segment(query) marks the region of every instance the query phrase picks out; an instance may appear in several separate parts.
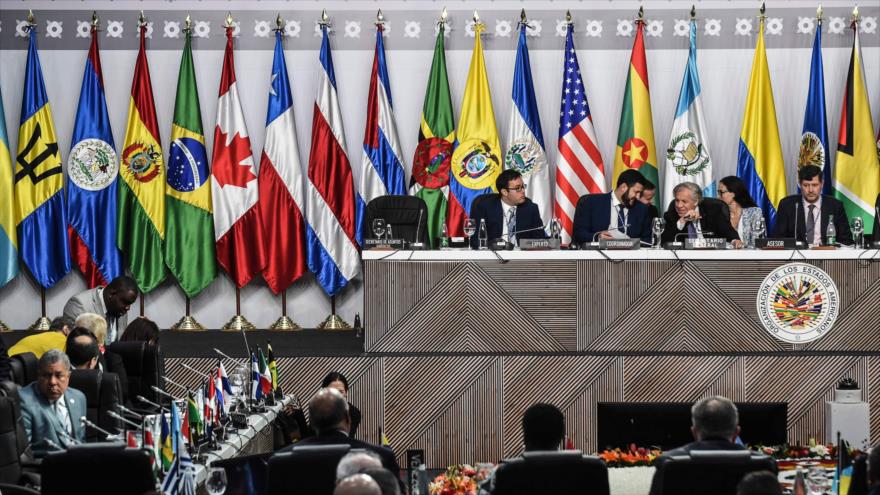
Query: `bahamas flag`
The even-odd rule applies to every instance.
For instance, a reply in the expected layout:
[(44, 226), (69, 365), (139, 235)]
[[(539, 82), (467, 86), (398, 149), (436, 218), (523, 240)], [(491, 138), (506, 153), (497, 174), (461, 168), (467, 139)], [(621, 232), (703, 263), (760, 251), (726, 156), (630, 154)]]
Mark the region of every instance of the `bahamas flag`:
[(809, 85), (801, 141), (798, 158), (798, 169), (808, 165), (814, 165), (823, 169), (823, 189), (822, 194), (832, 194), (832, 179), (828, 141), (822, 53), (821, 48), (821, 19), (817, 24), (813, 45)]
[(861, 49), (859, 41), (857, 20), (852, 26), (854, 33), (854, 39), (842, 109), (835, 173), (835, 197), (843, 202), (848, 218), (861, 217), (864, 221), (866, 235), (873, 232), (874, 203), (880, 189), (880, 163), (876, 146), (870, 107), (865, 83)]
[(91, 32), (92, 40), (85, 66), (83, 80), (68, 161), (68, 202), (69, 220), (68, 231), (72, 259), (82, 272), (89, 287), (104, 286), (122, 273), (121, 255), (116, 245), (117, 180), (119, 165), (107, 110), (98, 44), (97, 26), (93, 26)]
[(38, 283), (45, 288), (50, 288), (70, 271), (70, 253), (68, 248), (66, 210), (63, 192), (63, 180), (61, 159), (36, 45), (36, 29), (32, 28), (29, 35), (29, 44), (22, 101), (17, 153), (13, 179), (14, 187), (14, 212), (20, 243), (19, 247), (23, 261)]
[[(648, 180), (657, 185), (658, 175), (647, 67), (644, 40), (644, 21), (640, 20), (636, 22), (636, 35), (631, 55), (621, 113), (615, 156), (612, 186), (616, 185), (618, 176), (625, 170), (630, 169), (638, 170)], [(659, 199), (656, 195), (653, 202), (659, 209)]]
[(191, 32), (187, 31), (180, 67), (173, 120), (165, 190), (166, 210), (165, 262), (188, 297), (194, 297), (216, 278), (216, 271), (210, 173), (206, 151), (191, 45)]
[(162, 282), (167, 274), (163, 258), (163, 246), (165, 234), (165, 172), (148, 65), (145, 48), (145, 26), (141, 28), (140, 45), (134, 72), (125, 141), (122, 150), (118, 199), (117, 245), (126, 257), (128, 267), (143, 293), (149, 292)]
[(688, 59), (676, 109), (669, 145), (667, 149), (662, 204), (666, 204), (673, 199), (673, 190), (676, 185), (687, 181), (696, 183), (702, 188), (704, 196), (715, 197), (717, 188), (714, 180), (707, 131), (701, 103), (701, 88), (698, 71), (696, 41), (697, 32), (696, 21), (692, 19), (690, 23), (690, 45)]
[(764, 42), (764, 22), (762, 19), (751, 73), (738, 155), (737, 175), (745, 182), (751, 196), (763, 210), (769, 232), (773, 232), (777, 206), (786, 193), (784, 167), (771, 84)]
[(459, 144), (452, 155), (449, 207), (449, 225), (450, 235), (459, 236), (463, 235), (464, 217), (452, 218), (453, 213), (469, 216), (473, 200), (480, 195), (493, 192), (496, 179), (502, 168), (499, 137), (497, 131), (488, 79), (486, 71), (481, 41), (481, 34), (485, 28), (485, 24), (478, 22), (474, 25), (475, 39), (469, 71), (463, 99), (458, 129)]
[[(455, 140), (455, 127), (452, 103), (447, 74), (444, 45), (445, 23), (440, 23), (436, 39), (432, 63), (423, 105), (417, 146), (413, 160), (410, 193), (424, 200), (428, 210), (428, 233), (432, 247), (438, 247), (438, 240), (443, 224), (447, 222), (447, 212), (450, 164)], [(448, 225), (449, 232), (457, 232), (462, 236), (463, 216), (460, 205), (456, 202), (457, 210), (448, 216), (457, 220), (455, 227)]]
[(18, 249), (13, 206), (13, 165), (11, 160), (5, 121), (5, 113), (2, 101), (2, 91), (0, 91), (0, 288), (12, 280), (18, 272)]

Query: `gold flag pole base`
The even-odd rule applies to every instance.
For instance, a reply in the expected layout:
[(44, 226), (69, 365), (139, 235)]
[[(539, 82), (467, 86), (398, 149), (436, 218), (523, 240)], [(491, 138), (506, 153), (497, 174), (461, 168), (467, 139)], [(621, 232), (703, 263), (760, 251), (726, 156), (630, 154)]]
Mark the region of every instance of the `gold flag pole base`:
[(50, 329), (50, 325), (51, 321), (45, 315), (38, 318), (28, 329), (30, 330), (45, 331)]
[(204, 326), (199, 323), (195, 318), (190, 315), (185, 315), (175, 324), (171, 328), (171, 330), (178, 331), (203, 331), (205, 330)]
[(251, 331), (256, 330), (256, 327), (250, 322), (241, 314), (237, 314), (222, 327), (221, 330), (226, 331), (242, 331), (240, 330)]
[(328, 330), (347, 330), (352, 328), (350, 324), (343, 320), (342, 318), (335, 314), (331, 314), (320, 324), (318, 325), (317, 329)]
[(270, 326), (270, 330), (297, 331), (303, 330), (302, 328), (286, 315), (282, 315), (279, 319)]
[(5, 322), (0, 321), (0, 333), (7, 332), (12, 332), (13, 330), (4, 323)]

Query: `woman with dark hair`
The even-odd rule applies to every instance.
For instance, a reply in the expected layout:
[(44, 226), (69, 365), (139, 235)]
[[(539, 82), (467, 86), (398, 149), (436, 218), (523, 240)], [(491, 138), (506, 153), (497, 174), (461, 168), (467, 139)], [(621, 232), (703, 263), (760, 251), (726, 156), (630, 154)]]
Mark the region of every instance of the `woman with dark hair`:
[[(756, 220), (763, 219), (763, 211), (757, 205), (750, 195), (744, 183), (738, 176), (728, 176), (720, 179), (718, 189), (719, 198), (729, 207), (731, 225), (737, 232), (745, 247), (754, 247), (756, 234), (755, 227)], [(766, 224), (763, 231), (766, 235)]]
[[(349, 385), (345, 376), (338, 372), (330, 372), (322, 381), (321, 388), (333, 388), (337, 390), (348, 400), (348, 393)], [(354, 438), (361, 419), (361, 411), (350, 402), (348, 402), (349, 407), (350, 423), (351, 426), (349, 436)]]
[(120, 341), (142, 341), (152, 345), (157, 343), (159, 336), (159, 329), (156, 323), (141, 315), (129, 323), (119, 340)]

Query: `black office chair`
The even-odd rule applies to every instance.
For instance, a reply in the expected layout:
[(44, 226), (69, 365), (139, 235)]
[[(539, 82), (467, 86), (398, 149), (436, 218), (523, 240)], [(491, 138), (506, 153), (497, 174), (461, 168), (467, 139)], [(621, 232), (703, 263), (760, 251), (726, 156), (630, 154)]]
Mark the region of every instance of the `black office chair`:
[[(87, 406), (86, 417), (92, 422), (111, 433), (118, 433), (122, 428), (122, 423), (108, 414), (110, 412), (118, 413), (117, 407), (121, 404), (122, 391), (118, 376), (114, 373), (106, 372), (96, 369), (85, 370), (75, 369), (70, 374), (69, 387), (80, 391), (86, 396)], [(92, 428), (86, 428), (86, 442), (93, 442), (104, 441), (104, 435)]]
[(526, 452), (519, 458), (503, 461), (496, 471), (494, 495), (522, 495), (540, 493), (591, 495), (606, 495), (610, 494), (607, 466), (597, 457), (584, 456), (580, 451), (571, 451), (540, 451)]
[[(586, 203), (587, 199), (591, 194), (585, 194), (579, 198), (577, 202), (573, 219), (573, 225), (577, 225), (579, 217), (583, 215), (587, 214)], [(593, 241), (593, 239), (573, 239), (572, 242), (580, 243)]]
[[(721, 199), (708, 197), (704, 197), (699, 204), (709, 204), (717, 206), (721, 209), (723, 218), (730, 218), (730, 210), (728, 205)], [(675, 211), (675, 201), (674, 199), (670, 201), (668, 206), (667, 211)]]
[(20, 485), (24, 484), (39, 486), (41, 477), (36, 473), (30, 448), (21, 413), (18, 385), (9, 381), (2, 381), (0, 385), (0, 493), (15, 493), (2, 484)]
[(163, 404), (169, 402), (165, 397), (155, 391), (150, 387), (155, 386), (164, 390), (164, 358), (158, 344), (130, 341), (132, 342), (114, 342), (107, 347), (107, 351), (121, 356), (126, 371), (128, 382), (128, 394), (134, 409), (145, 412), (153, 412), (150, 407), (136, 400), (136, 396), (140, 395), (155, 403)]
[(469, 214), (469, 218), (474, 218), (474, 211), (476, 211), (478, 205), (485, 201), (500, 197), (498, 193), (487, 193), (476, 197), (472, 202), (471, 207)]
[(27, 352), (10, 356), (10, 366), (12, 371), (13, 379), (19, 386), (26, 386), (32, 382), (36, 381), (38, 373), (38, 360), (33, 353)]
[(374, 199), (367, 204), (364, 219), (364, 235), (368, 240), (377, 238), (372, 230), (372, 220), (378, 218), (383, 218), (393, 231), (393, 238), (402, 239), (409, 243), (419, 241), (427, 245), (429, 239), (428, 234), (428, 215), (426, 203), (420, 198), (414, 196), (400, 195), (386, 195)]
[(744, 450), (726, 450), (724, 451), (692, 451), (689, 455), (673, 456), (659, 466), (654, 476), (659, 478), (657, 484), (662, 495), (735, 495), (737, 484), (747, 474), (754, 471), (765, 471), (778, 472), (775, 461), (767, 456)]
[(296, 446), (290, 451), (275, 454), (269, 459), (268, 494), (273, 495), (299, 494), (308, 495), (332, 495), (335, 487), (336, 468), (341, 458), (351, 450), (349, 445), (342, 444), (338, 445), (318, 445)]
[[(127, 448), (124, 443), (97, 443), (72, 446), (68, 450), (50, 453), (42, 460), (42, 495), (62, 494), (67, 495), (97, 495), (101, 494), (114, 495), (141, 495), (155, 490), (155, 479), (153, 474), (151, 457), (148, 450)], [(95, 476), (86, 475), (93, 472)]]

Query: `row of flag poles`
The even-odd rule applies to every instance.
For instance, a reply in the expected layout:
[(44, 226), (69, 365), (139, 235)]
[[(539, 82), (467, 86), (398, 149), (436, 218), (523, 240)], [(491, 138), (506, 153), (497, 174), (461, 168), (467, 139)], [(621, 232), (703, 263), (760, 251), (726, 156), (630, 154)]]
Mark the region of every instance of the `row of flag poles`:
[[(257, 173), (235, 79), (231, 16), (227, 21), (227, 34), (210, 166), (204, 138), (191, 45), (191, 26), (187, 20), (167, 163), (161, 146), (143, 35), (136, 61), (124, 143), (117, 152), (107, 116), (95, 18), (68, 162), (68, 190), (65, 202), (61, 161), (37, 51), (35, 28), (31, 26), (17, 153), (12, 163), (4, 126), (0, 138), (0, 201), (9, 202), (0, 209), (0, 286), (16, 275), (19, 256), (41, 287), (50, 288), (69, 272), (72, 259), (91, 287), (108, 282), (127, 269), (147, 294), (171, 273), (190, 301), (215, 278), (218, 263), (240, 289), (260, 274), (284, 303), (285, 288), (310, 270), (331, 300), (359, 273), (365, 204), (383, 194), (414, 194), (428, 204), (429, 234), (434, 243), (445, 225), (448, 235), (462, 235), (464, 221), (476, 196), (493, 190), (495, 178), (504, 168), (520, 169), (545, 222), (558, 218), (564, 242), (570, 242), (575, 205), (582, 194), (606, 192), (605, 167), (598, 145), (574, 43), (570, 13), (565, 42), (555, 186), (551, 186), (546, 146), (538, 114), (526, 40), (529, 23), (522, 11), (511, 96), (513, 105), (507, 133), (508, 150), (502, 153), (479, 33), (485, 28), (475, 12), (475, 40), (457, 127), (447, 77), (444, 41), (446, 10), (440, 18), (409, 185), (405, 183), (404, 160), (396, 127), (383, 39), (384, 20), (379, 12), (360, 167), (348, 157), (328, 34), (329, 22), (325, 11), (321, 19), (320, 82), (315, 102), (308, 165), (301, 167), (279, 15), (267, 111), (265, 141)], [(849, 216), (861, 216), (871, 231), (874, 199), (880, 189), (880, 172), (861, 59), (856, 10), (853, 16), (854, 39), (843, 104), (835, 171), (831, 171), (822, 67), (820, 7), (798, 164), (824, 167), (826, 189), (844, 202)], [(776, 205), (786, 193), (784, 168), (764, 42), (764, 6), (741, 131), (737, 171), (773, 226)], [(666, 154), (662, 198), (669, 200), (673, 186), (685, 180), (697, 182), (710, 197), (716, 190), (697, 67), (696, 20), (692, 9), (688, 58)], [(611, 182), (625, 169), (636, 169), (659, 186), (659, 177), (645, 48), (643, 12), (640, 8), (625, 86)]]

